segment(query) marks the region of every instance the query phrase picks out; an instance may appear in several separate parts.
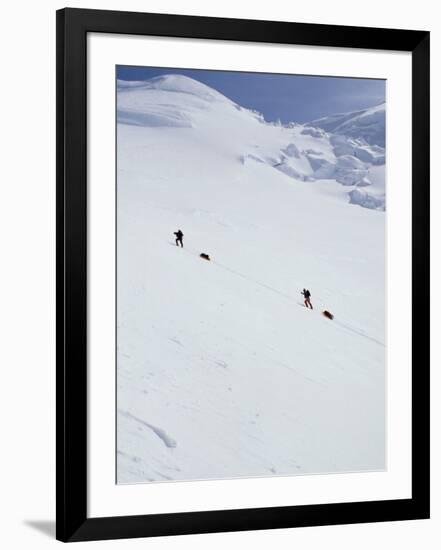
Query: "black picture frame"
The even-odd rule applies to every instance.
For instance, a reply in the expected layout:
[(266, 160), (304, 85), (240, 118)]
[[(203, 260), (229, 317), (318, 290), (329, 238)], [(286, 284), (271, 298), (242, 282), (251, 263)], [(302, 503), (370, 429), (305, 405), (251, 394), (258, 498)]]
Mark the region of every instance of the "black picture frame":
[[(64, 9), (57, 12), (57, 315), (57, 419), (56, 430), (57, 473), (56, 538), (62, 541), (77, 541), (310, 526), (429, 518), (429, 33), (424, 31), (350, 27), (296, 23), (77, 9)], [(96, 518), (87, 517), (87, 150), (86, 37), (91, 32), (290, 44), (403, 51), (412, 53), (412, 288), (414, 297), (418, 293), (418, 308), (412, 307), (412, 497), (408, 499), (199, 512)]]

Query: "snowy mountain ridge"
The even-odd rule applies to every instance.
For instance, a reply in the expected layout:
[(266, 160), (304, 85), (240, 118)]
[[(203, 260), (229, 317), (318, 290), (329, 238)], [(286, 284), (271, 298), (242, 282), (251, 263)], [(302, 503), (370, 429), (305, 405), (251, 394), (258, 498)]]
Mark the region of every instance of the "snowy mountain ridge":
[(328, 132), (354, 138), (363, 139), (367, 143), (385, 148), (385, 117), (386, 103), (381, 104), (362, 110), (346, 113), (340, 113), (317, 119), (309, 123), (312, 126), (321, 128)]
[(206, 100), (231, 101), (219, 92), (201, 82), (182, 75), (174, 75), (173, 74), (154, 77), (145, 81), (131, 81), (117, 80), (118, 91), (134, 89), (140, 90), (160, 90), (169, 92), (186, 93)]
[[(385, 152), (383, 146), (371, 145), (364, 139), (366, 128), (375, 126), (376, 113), (385, 113), (382, 106), (344, 115), (336, 115), (305, 125), (292, 125), (284, 126), (266, 122), (261, 114), (239, 106), (209, 86), (182, 75), (166, 75), (139, 82), (118, 81), (118, 122), (143, 127), (169, 127), (194, 128), (219, 150), (235, 147), (231, 152), (243, 165), (249, 162), (263, 162), (293, 179), (300, 181), (334, 180), (349, 188), (345, 199), (351, 203), (372, 209), (385, 210), (384, 176)], [(213, 142), (218, 123), (227, 128), (234, 139), (231, 144)], [(370, 121), (368, 126), (361, 124), (360, 121)], [(357, 128), (361, 128), (359, 138), (356, 133)]]

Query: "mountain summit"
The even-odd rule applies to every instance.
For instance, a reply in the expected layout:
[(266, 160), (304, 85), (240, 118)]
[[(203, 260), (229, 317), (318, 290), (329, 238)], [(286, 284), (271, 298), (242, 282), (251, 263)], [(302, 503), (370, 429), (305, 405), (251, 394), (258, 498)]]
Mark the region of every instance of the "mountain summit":
[(117, 80), (118, 91), (129, 90), (158, 90), (168, 92), (173, 92), (189, 94), (205, 100), (231, 101), (219, 92), (201, 82), (184, 75), (170, 74), (151, 78), (145, 81), (129, 81)]

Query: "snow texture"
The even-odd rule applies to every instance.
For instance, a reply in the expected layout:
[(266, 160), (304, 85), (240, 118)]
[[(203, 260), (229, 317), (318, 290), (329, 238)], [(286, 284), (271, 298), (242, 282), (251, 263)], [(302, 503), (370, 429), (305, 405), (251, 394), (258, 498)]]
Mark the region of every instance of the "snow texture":
[[(169, 75), (138, 83), (118, 81), (117, 173), (117, 483), (148, 482), (380, 470), (385, 468), (385, 223), (384, 150), (380, 144), (370, 145), (363, 128), (353, 113), (323, 126), (266, 124), (261, 115), (239, 106), (216, 91), (185, 76)], [(305, 309), (300, 291), (310, 288), (314, 310)], [(182, 229), (185, 248), (175, 247), (173, 232)], [(334, 320), (324, 318), (323, 309), (332, 312)], [(211, 262), (199, 258), (201, 251), (210, 255)], [(339, 134), (342, 125), (347, 124), (349, 135)]]
[(321, 128), (327, 132), (331, 132), (335, 134), (341, 134), (347, 137), (363, 138), (369, 144), (385, 147), (385, 115), (386, 103), (381, 104), (367, 109), (354, 112), (333, 115), (315, 120), (310, 123), (311, 126)]

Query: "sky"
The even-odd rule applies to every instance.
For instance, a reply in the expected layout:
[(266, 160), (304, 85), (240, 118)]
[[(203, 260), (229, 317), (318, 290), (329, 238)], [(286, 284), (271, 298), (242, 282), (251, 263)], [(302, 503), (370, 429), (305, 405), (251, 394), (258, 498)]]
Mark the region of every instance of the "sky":
[(293, 75), (261, 73), (164, 68), (117, 66), (117, 78), (123, 80), (147, 80), (153, 77), (168, 74), (181, 74), (200, 81), (218, 91), (241, 106), (261, 112), (267, 121), (279, 120), (283, 123), (294, 122), (304, 123), (327, 115), (358, 110), (373, 106), (385, 101), (386, 80)]

